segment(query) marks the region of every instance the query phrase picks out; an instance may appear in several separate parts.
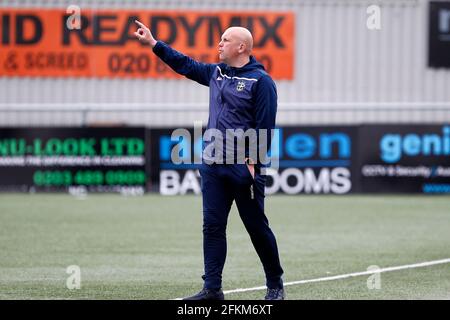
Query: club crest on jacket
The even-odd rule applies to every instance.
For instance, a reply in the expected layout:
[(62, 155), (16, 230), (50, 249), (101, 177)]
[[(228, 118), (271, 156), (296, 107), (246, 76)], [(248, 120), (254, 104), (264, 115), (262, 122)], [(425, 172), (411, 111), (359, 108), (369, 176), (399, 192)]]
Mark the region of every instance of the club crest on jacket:
[(245, 87), (245, 82), (243, 81), (239, 81), (236, 87), (236, 90), (239, 91), (243, 91)]

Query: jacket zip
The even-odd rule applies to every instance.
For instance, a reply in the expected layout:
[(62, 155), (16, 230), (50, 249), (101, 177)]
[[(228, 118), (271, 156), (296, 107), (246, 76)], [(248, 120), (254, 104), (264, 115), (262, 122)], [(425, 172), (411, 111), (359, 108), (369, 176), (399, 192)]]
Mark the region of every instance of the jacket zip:
[[(223, 95), (223, 90), (226, 86), (225, 80), (226, 78), (227, 77), (223, 77), (223, 84), (224, 82), (223, 88), (220, 89), (221, 104), (221, 108), (217, 115), (216, 120), (217, 127), (219, 127), (219, 123), (220, 117), (222, 113), (224, 108), (225, 108), (224, 96)], [(231, 79), (230, 80), (231, 82)]]

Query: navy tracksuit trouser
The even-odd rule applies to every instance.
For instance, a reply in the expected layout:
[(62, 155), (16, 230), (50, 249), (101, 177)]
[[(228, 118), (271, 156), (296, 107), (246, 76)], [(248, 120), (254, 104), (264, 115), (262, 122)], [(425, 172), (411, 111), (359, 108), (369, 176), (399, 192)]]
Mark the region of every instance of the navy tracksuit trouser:
[(200, 168), (202, 193), (203, 197), (203, 244), (205, 273), (203, 277), (205, 288), (213, 289), (222, 288), (222, 273), (227, 253), (226, 230), (228, 215), (234, 199), (237, 206), (239, 213), (263, 266), (266, 277), (266, 284), (268, 288), (279, 288), (283, 286), (282, 279), (283, 270), (281, 266), (275, 237), (269, 226), (268, 220), (264, 212), (264, 198), (265, 176), (257, 172), (253, 178), (246, 164), (214, 164), (210, 165), (203, 163)]

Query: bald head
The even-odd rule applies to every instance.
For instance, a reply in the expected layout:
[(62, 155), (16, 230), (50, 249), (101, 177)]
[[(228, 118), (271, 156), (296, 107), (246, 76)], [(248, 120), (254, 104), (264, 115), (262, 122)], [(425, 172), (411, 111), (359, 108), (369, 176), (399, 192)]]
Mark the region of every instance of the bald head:
[(241, 27), (231, 27), (226, 29), (221, 38), (219, 45), (219, 59), (223, 62), (231, 66), (240, 67), (248, 63), (251, 53), (253, 46), (253, 39), (252, 35), (248, 29)]
[(243, 27), (234, 26), (236, 27), (231, 27), (227, 29), (224, 33), (224, 35), (227, 34), (240, 42), (245, 45), (246, 51), (249, 55), (250, 54), (253, 47), (253, 38), (251, 32), (247, 29)]

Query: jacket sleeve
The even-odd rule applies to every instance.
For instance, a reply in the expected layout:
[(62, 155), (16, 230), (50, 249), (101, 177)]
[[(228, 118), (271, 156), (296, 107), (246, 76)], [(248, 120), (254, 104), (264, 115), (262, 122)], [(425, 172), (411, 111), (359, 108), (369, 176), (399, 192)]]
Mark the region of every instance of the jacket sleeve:
[(159, 40), (156, 45), (153, 47), (153, 51), (156, 55), (176, 72), (187, 77), (187, 78), (195, 81), (205, 86), (209, 86), (209, 82), (214, 70), (215, 70), (216, 66), (215, 64), (208, 64), (199, 62), (175, 50), (165, 43)]
[[(275, 126), (277, 107), (277, 91), (275, 83), (269, 75), (265, 75), (258, 80), (255, 92), (255, 112), (256, 130), (258, 137), (258, 149), (263, 148), (268, 151), (270, 150), (272, 137), (272, 130)], [(267, 131), (266, 138), (261, 136), (259, 130), (261, 129), (266, 129)]]

